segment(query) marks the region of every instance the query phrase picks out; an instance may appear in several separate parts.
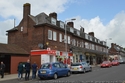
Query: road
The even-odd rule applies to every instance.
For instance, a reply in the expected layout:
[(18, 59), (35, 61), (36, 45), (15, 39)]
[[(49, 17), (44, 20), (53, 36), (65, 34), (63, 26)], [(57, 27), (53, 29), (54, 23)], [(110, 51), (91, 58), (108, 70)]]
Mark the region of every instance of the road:
[(25, 81), (23, 80), (19, 80), (15, 79), (7, 81), (1, 81), (0, 83), (11, 83), (9, 82), (14, 83), (125, 83), (125, 64), (122, 64), (118, 66), (114, 66), (110, 68), (103, 68), (97, 67), (93, 68), (93, 71), (92, 72), (82, 73), (73, 74), (69, 77), (61, 77), (56, 80), (52, 79), (46, 80), (41, 80), (38, 78), (34, 80)]

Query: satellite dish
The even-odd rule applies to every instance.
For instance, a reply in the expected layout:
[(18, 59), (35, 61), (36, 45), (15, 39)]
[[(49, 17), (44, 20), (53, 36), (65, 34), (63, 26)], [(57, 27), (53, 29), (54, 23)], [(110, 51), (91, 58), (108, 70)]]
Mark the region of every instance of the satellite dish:
[(38, 46), (40, 49), (43, 49), (43, 44), (41, 43), (39, 43)]

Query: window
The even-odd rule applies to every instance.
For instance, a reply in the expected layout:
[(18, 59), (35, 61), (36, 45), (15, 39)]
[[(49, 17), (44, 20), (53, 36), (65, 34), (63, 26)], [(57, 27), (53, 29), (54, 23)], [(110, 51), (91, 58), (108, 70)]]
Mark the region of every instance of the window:
[(59, 41), (62, 42), (62, 34), (60, 32), (59, 37)]
[(48, 39), (51, 40), (52, 40), (52, 31), (50, 30), (48, 30)]
[(60, 27), (63, 28), (64, 28), (64, 22), (61, 22), (60, 20)]
[(79, 45), (79, 41), (77, 41), (77, 48)]
[(56, 25), (56, 19), (52, 17), (51, 19), (51, 23), (54, 25)]
[(71, 26), (70, 28), (70, 32), (73, 33), (74, 33), (74, 30)]
[(57, 41), (57, 36), (55, 31), (53, 31), (53, 40), (56, 41)]
[(21, 27), (21, 33), (23, 31), (23, 27)]
[(92, 41), (92, 36), (90, 36), (90, 41)]
[(80, 36), (80, 31), (77, 30), (77, 35)]
[(56, 63), (52, 65), (55, 67), (58, 68), (60, 68), (60, 67), (59, 63)]
[(82, 48), (84, 48), (84, 42), (82, 40)]
[(72, 41), (72, 45), (75, 46), (76, 46), (76, 40), (74, 38)]
[(93, 43), (92, 46), (92, 50), (95, 50), (94, 45)]
[(89, 45), (86, 41), (85, 44), (85, 48), (89, 49)]
[(85, 34), (85, 38), (88, 39), (88, 34)]

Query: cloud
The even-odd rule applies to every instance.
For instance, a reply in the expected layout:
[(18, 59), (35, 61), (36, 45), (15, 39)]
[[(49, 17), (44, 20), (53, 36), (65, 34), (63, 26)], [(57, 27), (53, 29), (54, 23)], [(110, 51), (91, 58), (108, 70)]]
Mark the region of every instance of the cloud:
[[(115, 16), (114, 17), (108, 24), (104, 25), (102, 22), (100, 17), (98, 16), (89, 20), (85, 19), (83, 19), (79, 16), (74, 17), (77, 19), (74, 23), (75, 24), (75, 28), (80, 29), (80, 26), (84, 27), (85, 31), (85, 33), (93, 32), (95, 33), (95, 37), (101, 40), (106, 41), (107, 38), (107, 42), (110, 47), (111, 42), (112, 43), (115, 43), (119, 45), (122, 45), (124, 48), (125, 44), (124, 41), (125, 41), (124, 37), (125, 23), (125, 12), (123, 11), (119, 13)], [(111, 38), (113, 40), (108, 40)]]

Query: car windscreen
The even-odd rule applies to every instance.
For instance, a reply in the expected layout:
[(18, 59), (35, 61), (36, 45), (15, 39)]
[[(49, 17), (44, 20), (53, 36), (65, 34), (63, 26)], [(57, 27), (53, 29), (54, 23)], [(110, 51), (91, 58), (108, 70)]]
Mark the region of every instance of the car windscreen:
[(104, 60), (103, 64), (107, 64), (109, 62), (105, 61)]
[(82, 64), (78, 63), (75, 63), (71, 64), (71, 66), (80, 66)]
[(50, 68), (50, 64), (48, 63), (44, 64), (42, 64), (41, 69), (46, 69)]

